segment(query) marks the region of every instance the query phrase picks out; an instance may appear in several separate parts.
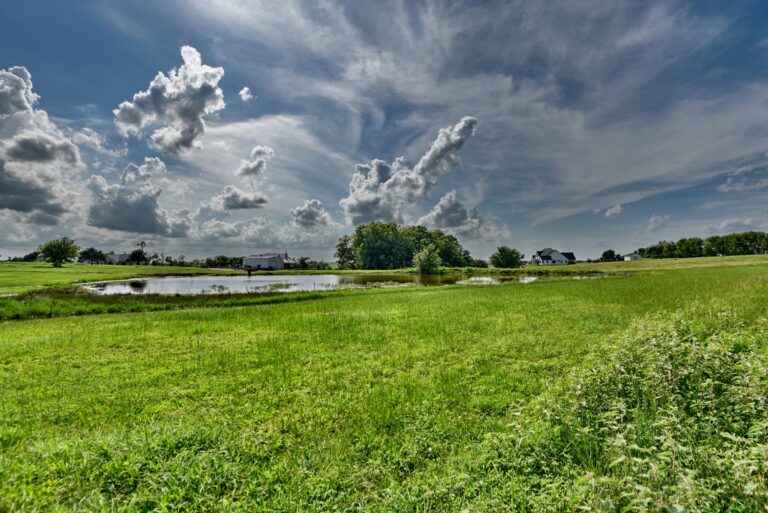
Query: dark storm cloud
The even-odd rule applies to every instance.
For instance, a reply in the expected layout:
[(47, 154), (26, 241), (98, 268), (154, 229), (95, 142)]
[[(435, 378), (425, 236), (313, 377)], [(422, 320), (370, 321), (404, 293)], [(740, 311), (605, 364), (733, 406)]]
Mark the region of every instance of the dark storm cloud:
[(0, 208), (26, 214), (25, 221), (48, 226), (57, 224), (61, 216), (69, 210), (66, 206), (66, 194), (62, 186), (62, 168), (82, 167), (79, 150), (49, 119), (46, 111), (34, 108), (39, 97), (33, 90), (32, 76), (26, 68), (18, 66), (0, 70)]
[(214, 204), (220, 205), (223, 210), (256, 209), (264, 207), (269, 202), (267, 197), (258, 191), (245, 191), (231, 185), (227, 185), (221, 193), (213, 198)]
[(162, 189), (150, 181), (154, 175), (165, 171), (165, 164), (157, 158), (146, 158), (144, 164), (139, 166), (131, 164), (125, 168), (119, 184), (109, 185), (102, 176), (91, 176), (88, 186), (92, 193), (93, 200), (88, 213), (88, 224), (95, 227), (131, 232), (163, 235), (169, 237), (183, 237), (187, 235), (190, 223), (188, 211), (179, 211), (170, 216), (159, 204), (158, 199), (162, 193)]
[(6, 152), (6, 158), (19, 161), (46, 163), (60, 160), (68, 164), (76, 166), (80, 164), (80, 154), (78, 148), (70, 141), (64, 138), (56, 139), (46, 134), (39, 132), (24, 132), (11, 140)]
[(57, 224), (59, 216), (67, 211), (51, 184), (51, 179), (45, 180), (45, 176), (40, 173), (36, 174), (20, 169), (10, 169), (6, 162), (0, 158), (0, 209), (7, 209), (31, 214), (29, 220), (33, 222), (45, 221), (39, 224), (51, 225)]

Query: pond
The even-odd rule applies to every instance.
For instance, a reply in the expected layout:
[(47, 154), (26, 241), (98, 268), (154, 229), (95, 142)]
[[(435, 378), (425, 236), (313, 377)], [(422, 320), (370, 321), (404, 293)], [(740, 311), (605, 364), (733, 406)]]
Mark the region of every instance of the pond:
[(510, 281), (529, 283), (541, 278), (526, 276), (520, 276), (493, 278), (489, 277), (468, 277), (464, 275), (372, 274), (260, 275), (248, 276), (243, 275), (231, 276), (191, 276), (187, 277), (173, 276), (103, 282), (84, 285), (88, 290), (100, 295), (125, 294), (212, 294), (317, 291), (345, 288), (363, 288), (409, 286), (435, 286), (455, 284), (480, 285), (487, 285)]

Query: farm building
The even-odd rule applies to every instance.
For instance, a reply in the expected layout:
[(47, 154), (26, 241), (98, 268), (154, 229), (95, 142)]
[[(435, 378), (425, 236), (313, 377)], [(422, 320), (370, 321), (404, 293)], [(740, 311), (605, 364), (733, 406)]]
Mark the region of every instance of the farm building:
[(105, 253), (105, 260), (107, 264), (125, 264), (130, 256), (128, 253), (121, 253), (117, 254), (113, 252)]
[(262, 254), (251, 255), (243, 258), (242, 264), (243, 268), (256, 270), (260, 269), (269, 270), (279, 270), (293, 267), (295, 265), (295, 261), (289, 258), (287, 253), (266, 253)]
[(641, 255), (636, 252), (632, 252), (634, 253), (627, 254), (623, 256), (623, 260), (626, 261), (636, 261), (641, 260), (643, 259)]
[(575, 255), (571, 252), (561, 252), (555, 249), (550, 248), (546, 248), (535, 252), (530, 262), (534, 265), (566, 265), (576, 261)]

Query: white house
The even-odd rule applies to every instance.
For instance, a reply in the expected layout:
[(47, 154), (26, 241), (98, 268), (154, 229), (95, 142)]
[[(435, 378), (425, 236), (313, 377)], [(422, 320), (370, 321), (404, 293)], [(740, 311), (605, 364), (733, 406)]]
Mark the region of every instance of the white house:
[(566, 265), (576, 260), (575, 255), (571, 252), (561, 252), (552, 248), (546, 248), (536, 252), (531, 259), (531, 263), (534, 265)]
[(264, 253), (247, 256), (243, 258), (242, 266), (246, 269), (259, 270), (257, 269), (268, 270), (279, 270), (292, 267), (295, 265), (295, 261), (289, 258), (287, 253)]
[(643, 257), (639, 254), (636, 252), (632, 252), (634, 253), (627, 254), (623, 256), (623, 260), (626, 261), (638, 261), (643, 259)]

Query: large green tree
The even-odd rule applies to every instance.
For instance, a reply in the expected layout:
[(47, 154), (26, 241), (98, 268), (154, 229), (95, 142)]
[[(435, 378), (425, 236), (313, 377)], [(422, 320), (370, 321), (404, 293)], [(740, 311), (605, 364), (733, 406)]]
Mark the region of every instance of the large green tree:
[(428, 246), (433, 247), (443, 265), (454, 267), (473, 265), (474, 261), (468, 251), (463, 248), (459, 240), (454, 236), (438, 230), (431, 230), (423, 226), (398, 227), (395, 223), (385, 223), (375, 222), (356, 227), (354, 234), (342, 236), (337, 242), (335, 256), (340, 268), (373, 269), (394, 269), (412, 266), (415, 254)]
[(375, 222), (365, 225), (361, 225), (357, 227), (352, 238), (351, 247), (355, 255), (356, 267), (360, 269), (397, 269), (410, 266), (413, 253), (407, 241), (400, 233), (398, 227), (395, 223), (386, 223)]
[(45, 243), (39, 247), (38, 251), (43, 260), (52, 263), (54, 267), (62, 267), (63, 263), (72, 261), (76, 259), (79, 253), (79, 248), (74, 241), (65, 236), (61, 238), (52, 240)]

